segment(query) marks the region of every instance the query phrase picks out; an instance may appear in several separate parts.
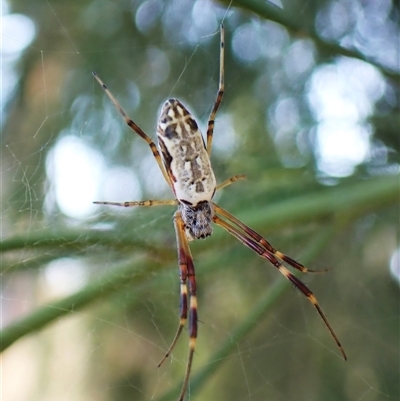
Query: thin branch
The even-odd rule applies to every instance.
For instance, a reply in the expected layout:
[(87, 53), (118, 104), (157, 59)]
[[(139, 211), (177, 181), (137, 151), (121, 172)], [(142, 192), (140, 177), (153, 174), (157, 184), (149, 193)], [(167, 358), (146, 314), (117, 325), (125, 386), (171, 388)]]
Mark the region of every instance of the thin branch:
[(374, 60), (368, 57), (364, 54), (354, 49), (348, 49), (336, 43), (332, 42), (320, 37), (314, 30), (307, 29), (298, 22), (302, 19), (295, 20), (289, 19), (285, 11), (274, 4), (267, 1), (253, 0), (233, 0), (233, 4), (241, 8), (249, 10), (255, 13), (261, 17), (278, 23), (285, 27), (294, 35), (308, 37), (312, 39), (320, 50), (334, 54), (360, 59), (373, 65), (381, 71), (384, 75), (398, 83), (400, 83), (400, 74), (394, 71)]
[(111, 270), (82, 289), (71, 295), (54, 302), (51, 302), (38, 308), (27, 316), (16, 321), (5, 327), (0, 333), (0, 351), (3, 351), (19, 339), (24, 336), (40, 330), (57, 319), (78, 311), (89, 304), (97, 300), (106, 298), (115, 293), (153, 278), (153, 273), (162, 268), (166, 264), (156, 263), (147, 263), (142, 261), (141, 263), (130, 263)]

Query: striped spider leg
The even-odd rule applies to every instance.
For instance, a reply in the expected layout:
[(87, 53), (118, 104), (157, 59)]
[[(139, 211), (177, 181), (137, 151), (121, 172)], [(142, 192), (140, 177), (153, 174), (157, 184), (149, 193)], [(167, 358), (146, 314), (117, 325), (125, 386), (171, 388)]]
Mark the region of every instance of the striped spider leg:
[(147, 142), (155, 158), (164, 177), (176, 198), (169, 200), (153, 200), (118, 202), (93, 202), (97, 204), (127, 207), (178, 206), (173, 218), (176, 236), (180, 278), (180, 319), (177, 331), (171, 344), (158, 366), (162, 364), (171, 353), (188, 319), (189, 322), (189, 351), (183, 383), (178, 401), (183, 401), (188, 386), (196, 343), (198, 328), (198, 323), (195, 268), (188, 241), (206, 238), (212, 234), (212, 223), (219, 225), (249, 248), (271, 263), (309, 299), (316, 309), (346, 360), (346, 356), (338, 338), (319, 305), (314, 294), (281, 263), (285, 262), (301, 272), (313, 272), (291, 258), (275, 249), (268, 241), (212, 201), (216, 191), (244, 178), (244, 175), (236, 175), (217, 185), (210, 159), (215, 117), (224, 93), (224, 28), (221, 23), (220, 32), (220, 63), (218, 92), (208, 120), (206, 145), (194, 117), (178, 99), (169, 99), (163, 104), (157, 127), (158, 149), (150, 137), (146, 135), (138, 125), (129, 118), (101, 79), (93, 72), (94, 76), (130, 128)]
[[(304, 273), (316, 273), (321, 271), (310, 270), (298, 262), (274, 248), (267, 240), (236, 218), (231, 214), (213, 202), (213, 206), (215, 213), (213, 217), (214, 223), (222, 227), (247, 247), (257, 253), (263, 258), (267, 260), (276, 267), (281, 274), (285, 277), (298, 289), (307, 297), (309, 301), (313, 304), (340, 350), (345, 361), (347, 357), (339, 339), (321, 308), (316, 298), (310, 289), (300, 280), (295, 276), (283, 265), (281, 261), (285, 262), (294, 268)], [(218, 214), (224, 217), (226, 220), (221, 219)]]

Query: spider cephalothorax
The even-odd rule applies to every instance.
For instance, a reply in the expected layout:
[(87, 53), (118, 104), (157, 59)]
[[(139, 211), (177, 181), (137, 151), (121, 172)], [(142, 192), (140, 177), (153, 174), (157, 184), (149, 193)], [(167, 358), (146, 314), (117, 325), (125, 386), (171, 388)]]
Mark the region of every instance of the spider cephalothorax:
[(189, 241), (196, 239), (203, 239), (212, 234), (212, 220), (214, 215), (212, 206), (210, 202), (206, 201), (203, 201), (198, 203), (195, 207), (187, 205), (184, 203), (180, 202), (178, 208), (181, 213), (182, 219), (184, 223), (185, 227), (185, 232), (187, 237)]

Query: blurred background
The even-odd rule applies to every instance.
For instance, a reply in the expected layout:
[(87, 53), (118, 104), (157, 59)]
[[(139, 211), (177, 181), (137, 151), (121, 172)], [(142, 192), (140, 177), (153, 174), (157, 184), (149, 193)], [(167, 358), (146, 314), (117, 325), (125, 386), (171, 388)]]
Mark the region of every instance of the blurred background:
[(156, 368), (174, 336), (179, 318), (179, 279), (171, 207), (126, 209), (93, 205), (93, 201), (117, 201), (172, 198), (147, 144), (129, 129), (90, 73), (95, 69), (128, 114), (153, 140), (161, 104), (169, 97), (178, 97), (196, 117), (204, 133), (217, 91), (219, 72), (219, 23), (225, 23), (225, 95), (216, 119), (212, 159), (218, 182), (238, 173), (248, 177), (216, 194), (215, 201), (262, 234), (278, 249), (315, 270), (328, 269), (328, 273), (301, 275), (301, 279), (312, 289), (347, 352), (346, 363), (310, 302), (287, 282), (276, 269), (217, 227), (210, 239), (191, 243), (197, 274), (199, 313), (199, 336), (187, 400), (363, 400), (399, 400), (399, 288), (400, 266), (399, 223), (399, 3), (388, 0), (290, 1), (231, 1), (184, 0), (2, 1), (1, 204), (1, 248), (2, 394), (5, 400), (102, 400), (177, 400), (189, 349), (186, 329), (171, 356), (160, 369)]

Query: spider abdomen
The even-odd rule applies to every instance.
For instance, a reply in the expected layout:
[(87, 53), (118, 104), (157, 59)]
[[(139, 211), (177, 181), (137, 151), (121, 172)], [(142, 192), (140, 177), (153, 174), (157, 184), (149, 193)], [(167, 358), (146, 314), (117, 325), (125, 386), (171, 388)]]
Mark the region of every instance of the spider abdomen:
[(211, 200), (215, 192), (216, 186), (216, 181), (202, 135), (195, 120), (191, 114), (181, 102), (176, 99), (169, 99), (164, 103), (158, 122), (157, 133), (159, 146), (164, 165), (169, 176), (170, 176), (176, 198), (180, 201), (192, 206), (195, 206), (202, 202)]

